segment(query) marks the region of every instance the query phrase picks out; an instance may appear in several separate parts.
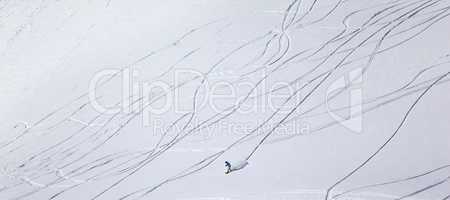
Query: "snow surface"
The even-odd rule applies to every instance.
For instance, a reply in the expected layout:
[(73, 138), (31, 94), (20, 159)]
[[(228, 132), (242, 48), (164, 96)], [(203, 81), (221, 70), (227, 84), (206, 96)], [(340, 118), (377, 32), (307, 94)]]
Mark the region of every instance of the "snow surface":
[[(127, 199), (229, 200), (246, 199), (288, 200), (293, 199), (325, 199), (327, 189), (331, 189), (329, 199), (399, 199), (442, 200), (449, 196), (450, 156), (450, 101), (448, 77), (450, 57), (450, 0), (329, 0), (264, 0), (190, 0), (149, 1), (145, 0), (0, 0), (0, 199)], [(248, 160), (249, 166), (227, 175), (223, 173), (225, 160)], [(348, 178), (342, 179), (369, 158), (368, 162)]]

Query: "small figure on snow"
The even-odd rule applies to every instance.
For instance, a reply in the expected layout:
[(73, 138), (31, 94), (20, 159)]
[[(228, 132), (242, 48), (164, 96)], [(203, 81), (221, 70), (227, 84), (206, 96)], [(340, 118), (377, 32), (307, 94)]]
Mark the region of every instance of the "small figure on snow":
[(227, 168), (227, 169), (225, 173), (226, 174), (228, 174), (234, 171), (236, 171), (242, 169), (248, 165), (248, 161), (246, 160), (240, 160), (242, 161), (238, 161), (233, 164), (229, 163), (231, 162), (225, 161), (225, 165)]

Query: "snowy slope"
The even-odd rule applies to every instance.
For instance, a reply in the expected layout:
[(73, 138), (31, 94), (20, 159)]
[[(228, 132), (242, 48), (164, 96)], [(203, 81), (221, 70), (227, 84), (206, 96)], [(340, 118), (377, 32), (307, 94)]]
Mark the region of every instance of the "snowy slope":
[[(0, 157), (0, 199), (304, 199), (325, 199), (328, 190), (328, 199), (444, 199), (449, 196), (450, 156), (449, 114), (450, 101), (448, 77), (450, 58), (450, 0), (358, 1), (354, 0), (256, 1), (197, 0), (193, 1), (97, 0), (2, 0), (0, 4)], [(225, 162), (249, 161), (245, 168), (226, 174)]]

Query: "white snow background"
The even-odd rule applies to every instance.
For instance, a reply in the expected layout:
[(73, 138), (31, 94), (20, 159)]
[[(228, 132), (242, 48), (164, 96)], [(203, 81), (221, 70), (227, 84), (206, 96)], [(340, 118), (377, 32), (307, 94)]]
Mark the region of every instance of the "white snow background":
[[(306, 199), (325, 199), (326, 190), (373, 154), (394, 132), (414, 101), (436, 79), (449, 71), (450, 53), (450, 0), (411, 1), (363, 0), (307, 0), (303, 1), (257, 0), (173, 0), (163, 1), (141, 0), (0, 0), (0, 168), (0, 199), (118, 199), (138, 190), (159, 187), (146, 194), (137, 192), (125, 199), (231, 199), (266, 199), (271, 200)], [(449, 77), (444, 77), (420, 99), (393, 140), (362, 168), (331, 191), (332, 195), (357, 187), (411, 177), (444, 166), (436, 172), (406, 181), (354, 191), (336, 199), (403, 199), (438, 200), (448, 198), (450, 190), (449, 178), (450, 150), (450, 94)], [(96, 93), (100, 105), (113, 105), (120, 101), (141, 103), (165, 94), (151, 105), (157, 110), (168, 103), (169, 108), (160, 113), (120, 111), (116, 114), (102, 114), (93, 105), (87, 94)], [(155, 158), (123, 181), (116, 182), (134, 170), (149, 155), (142, 152), (153, 149), (162, 136), (162, 144), (180, 139)], [(330, 101), (330, 90), (338, 84), (351, 82), (352, 72), (365, 71), (360, 80)], [(353, 100), (365, 102), (361, 107), (364, 112), (351, 126), (338, 121), (349, 114)], [(246, 158), (257, 147), (244, 169), (225, 175), (224, 161), (238, 161)], [(93, 80), (101, 74), (117, 70), (123, 71), (92, 90)], [(200, 167), (194, 164), (218, 152), (223, 153), (194, 173), (179, 177), (184, 172)], [(241, 142), (225, 149), (263, 123), (266, 124)], [(126, 83), (132, 83), (137, 98), (123, 98), (131, 93)], [(370, 37), (366, 44), (347, 57), (352, 48)], [(331, 71), (330, 76), (316, 89), (322, 74)], [(210, 126), (188, 131), (209, 119)], [(166, 86), (145, 92), (145, 85)], [(304, 97), (308, 97), (294, 113), (289, 113)], [(175, 126), (164, 137), (164, 132), (175, 122)], [(89, 178), (101, 173), (106, 176), (97, 179)], [(126, 78), (133, 70), (135, 74), (128, 82)], [(373, 17), (374, 24), (362, 25)], [(249, 92), (251, 97), (239, 105)], [(285, 124), (278, 125), (287, 116)], [(166, 148), (158, 145), (157, 151)], [(119, 183), (106, 191), (113, 183)], [(267, 78), (258, 83), (267, 74)]]

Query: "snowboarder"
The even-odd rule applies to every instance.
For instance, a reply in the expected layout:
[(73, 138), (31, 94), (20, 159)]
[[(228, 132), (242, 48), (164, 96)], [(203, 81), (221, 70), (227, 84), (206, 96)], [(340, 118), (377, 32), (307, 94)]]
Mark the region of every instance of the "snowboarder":
[(248, 161), (246, 160), (241, 160), (243, 161), (239, 161), (232, 165), (230, 162), (226, 161), (225, 160), (225, 165), (227, 168), (227, 172), (226, 170), (225, 174), (228, 174), (234, 171), (236, 171), (242, 169), (248, 165)]

